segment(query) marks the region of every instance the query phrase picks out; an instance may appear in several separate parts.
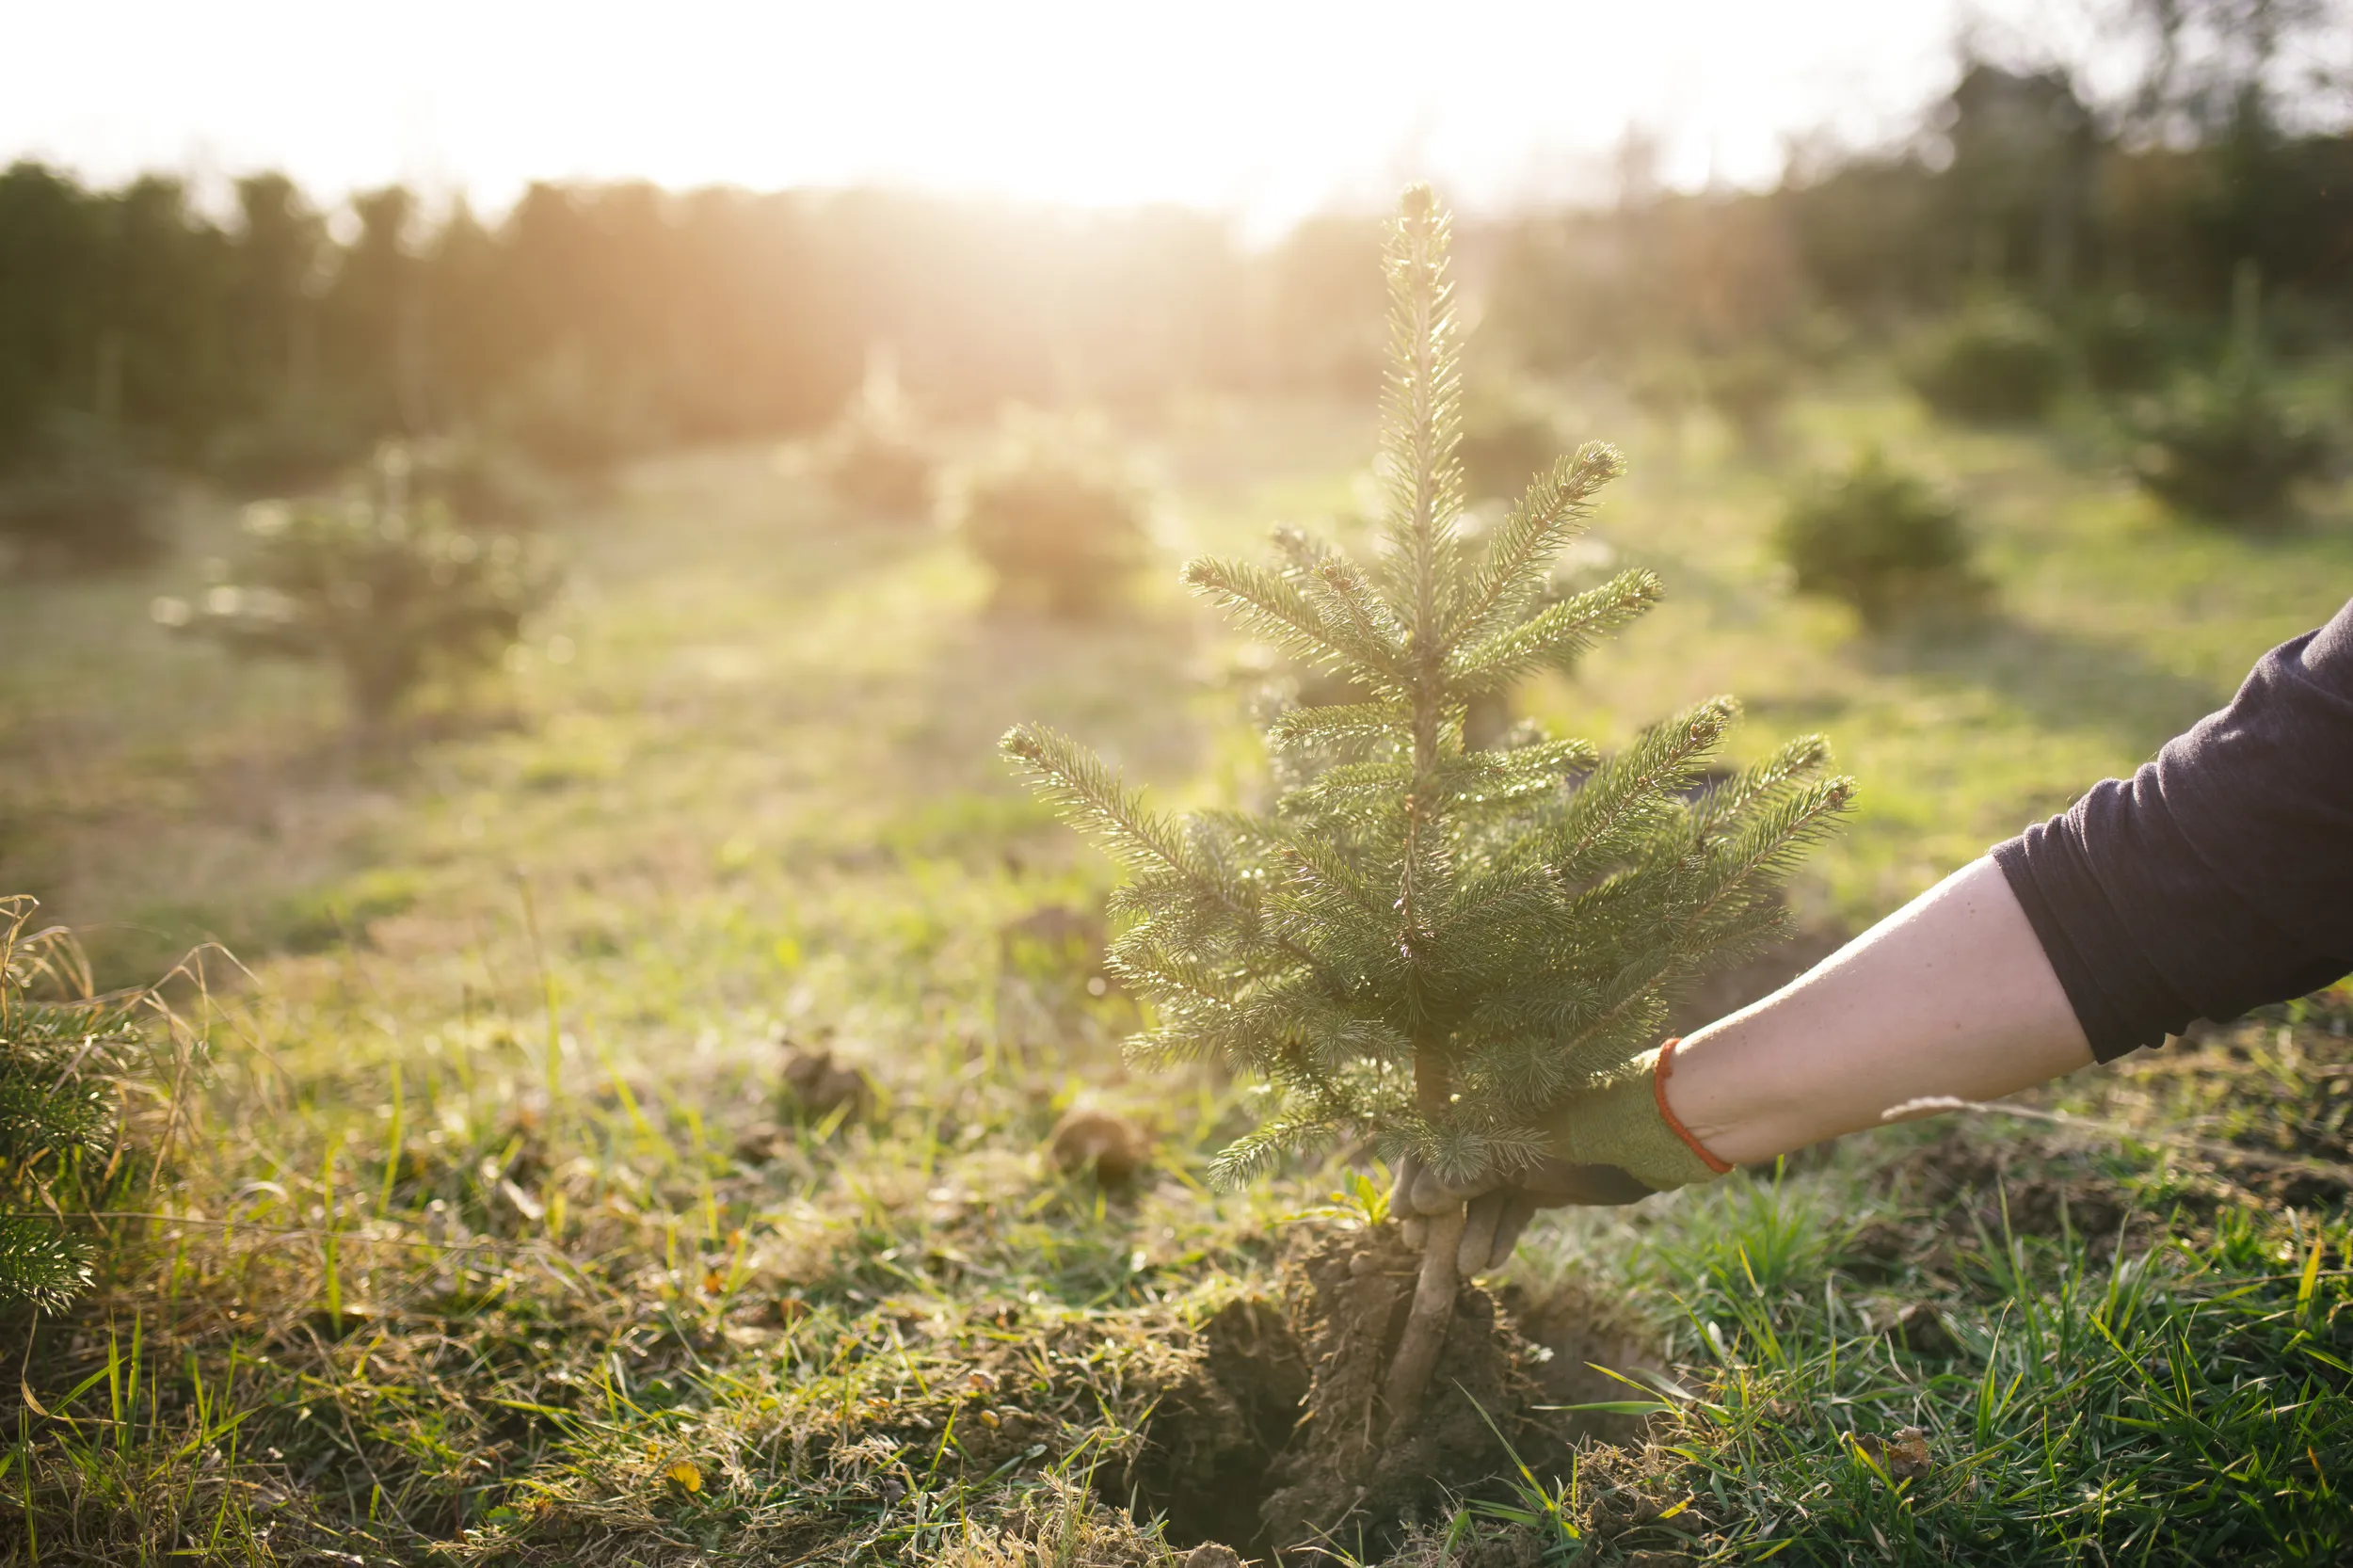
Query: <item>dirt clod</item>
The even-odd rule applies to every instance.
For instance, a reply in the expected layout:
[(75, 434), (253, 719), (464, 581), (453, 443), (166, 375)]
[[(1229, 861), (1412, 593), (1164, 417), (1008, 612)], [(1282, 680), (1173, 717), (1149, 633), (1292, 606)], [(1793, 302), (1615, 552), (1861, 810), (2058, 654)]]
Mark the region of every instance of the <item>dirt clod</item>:
[(1184, 1560), (1184, 1568), (1242, 1568), (1242, 1559), (1234, 1548), (1216, 1542), (1206, 1542), (1193, 1548)]
[(1948, 1358), (1958, 1353), (1960, 1347), (1937, 1310), (1926, 1303), (1914, 1302), (1906, 1304), (1897, 1316), (1890, 1329), (1891, 1337), (1903, 1347), (1918, 1354), (1937, 1358)]
[(1990, 1234), (2054, 1236), (2071, 1232), (2084, 1240), (2097, 1257), (2112, 1248), (2132, 1204), (2131, 1196), (2095, 1168), (2084, 1151), (2058, 1139), (2014, 1134), (1993, 1143), (1966, 1127), (1951, 1128), (1884, 1169), (1878, 1179), (1890, 1190), (1940, 1208), (1966, 1208)]
[(1920, 1478), (1929, 1473), (1932, 1464), (1924, 1431), (1916, 1426), (1899, 1430), (1891, 1440), (1868, 1433), (1858, 1434), (1854, 1440), (1858, 1448), (1879, 1464), (1893, 1480)]
[(791, 1130), (770, 1124), (764, 1124), (748, 1129), (738, 1139), (734, 1152), (739, 1161), (748, 1165), (769, 1164), (782, 1159), (792, 1150), (793, 1141)]
[(1057, 1167), (1068, 1176), (1090, 1170), (1099, 1184), (1108, 1187), (1125, 1186), (1150, 1160), (1151, 1140), (1144, 1129), (1128, 1119), (1107, 1111), (1073, 1109), (1059, 1119), (1048, 1139), (1048, 1148)]
[(1918, 1239), (1911, 1229), (1893, 1221), (1881, 1219), (1868, 1222), (1849, 1235), (1837, 1248), (1836, 1260), (1839, 1267), (1853, 1276), (1867, 1281), (1890, 1281), (1901, 1275), (1907, 1258), (1914, 1250)]
[(821, 1119), (841, 1112), (846, 1121), (863, 1120), (872, 1114), (875, 1098), (872, 1085), (862, 1071), (837, 1062), (829, 1048), (805, 1048), (788, 1040), (783, 1043), (782, 1082), (786, 1099), (806, 1115)]

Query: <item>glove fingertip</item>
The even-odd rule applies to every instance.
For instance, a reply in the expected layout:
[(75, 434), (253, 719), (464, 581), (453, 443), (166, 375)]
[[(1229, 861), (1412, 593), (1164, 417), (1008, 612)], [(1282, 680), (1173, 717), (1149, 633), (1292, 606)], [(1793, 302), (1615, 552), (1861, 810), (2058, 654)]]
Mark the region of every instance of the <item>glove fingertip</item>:
[(1491, 1271), (1504, 1266), (1533, 1217), (1536, 1206), (1532, 1198), (1523, 1193), (1509, 1202), (1497, 1226), (1488, 1266)]
[(1465, 1278), (1483, 1272), (1497, 1228), (1509, 1210), (1506, 1196), (1502, 1192), (1490, 1192), (1470, 1199), (1466, 1205), (1465, 1227), (1457, 1253), (1457, 1271)]

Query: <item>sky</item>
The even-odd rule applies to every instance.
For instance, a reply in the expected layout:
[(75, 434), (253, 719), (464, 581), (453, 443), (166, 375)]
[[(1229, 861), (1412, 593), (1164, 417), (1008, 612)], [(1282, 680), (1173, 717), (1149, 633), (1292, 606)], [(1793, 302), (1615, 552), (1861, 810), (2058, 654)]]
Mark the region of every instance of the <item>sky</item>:
[(1666, 184), (1770, 184), (1793, 135), (1866, 145), (1898, 136), (1952, 77), (1957, 29), (2012, 42), (2024, 28), (2085, 27), (2092, 0), (1448, 0), (1443, 4), (1113, 0), (832, 0), (827, 5), (413, 0), (395, 8), (334, 0), (0, 1), (0, 158), (35, 155), (107, 184), (151, 168), (194, 175), (200, 186), (261, 168), (281, 168), (326, 199), (395, 180), (496, 211), (533, 179), (642, 177), (679, 186), (722, 182), (759, 188), (872, 183), (1102, 206), (1169, 200), (1231, 212), (1248, 228), (1274, 229), (1313, 209), (1385, 205), (1404, 179), (1428, 178), (1470, 209), (1593, 194), (1630, 124), (1658, 136)]

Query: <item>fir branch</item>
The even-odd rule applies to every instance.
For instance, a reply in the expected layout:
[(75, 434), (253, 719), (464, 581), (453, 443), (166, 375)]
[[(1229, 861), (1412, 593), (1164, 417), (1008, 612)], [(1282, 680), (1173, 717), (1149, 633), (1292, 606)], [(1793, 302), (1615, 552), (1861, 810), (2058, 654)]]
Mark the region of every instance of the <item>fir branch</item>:
[(1827, 741), (1819, 735), (1805, 735), (1790, 741), (1770, 757), (1747, 769), (1731, 781), (1709, 792), (1695, 808), (1694, 815), (1704, 833), (1717, 831), (1740, 820), (1763, 802), (1778, 796), (1818, 771), (1831, 758)]
[(1197, 1004), (1233, 1011), (1233, 985), (1194, 954), (1172, 952), (1161, 932), (1149, 922), (1121, 934), (1105, 949), (1105, 968), (1125, 985), (1150, 995), (1157, 1002), (1173, 1005), (1180, 997)]
[(1353, 797), (1374, 798), (1392, 794), (1410, 784), (1415, 775), (1410, 762), (1386, 760), (1339, 764), (1326, 770), (1308, 784), (1284, 797), (1283, 808), (1322, 808)]
[(1000, 743), (1001, 750), (1024, 768), (1037, 788), (1059, 807), (1066, 820), (1099, 838), (1125, 862), (1138, 867), (1155, 865), (1207, 883), (1201, 869), (1192, 860), (1169, 822), (1144, 808), (1142, 792), (1127, 792), (1119, 778), (1094, 752), (1043, 726), (1024, 724), (1008, 730)]
[(1467, 937), (1481, 935), (1491, 928), (1511, 929), (1517, 921), (1540, 920), (1558, 906), (1560, 900), (1558, 883), (1541, 868), (1516, 867), (1459, 884), (1430, 934), (1440, 940), (1459, 935)]
[(1827, 834), (1834, 820), (1850, 803), (1855, 786), (1850, 778), (1841, 776), (1817, 782), (1773, 802), (1728, 846), (1711, 857), (1707, 869), (1708, 890), (1695, 901), (1692, 920), (1703, 920), (1722, 902), (1785, 874), (1807, 849)]
[(1353, 1010), (1341, 1001), (1302, 987), (1292, 987), (1290, 995), (1268, 998), (1270, 1011), (1278, 1014), (1284, 1031), (1295, 1037), (1321, 1074), (1335, 1080), (1358, 1064), (1381, 1062), (1405, 1063), (1412, 1057), (1412, 1042), (1386, 1020)]
[(1600, 1005), (1595, 985), (1581, 974), (1555, 972), (1514, 988), (1489, 992), (1479, 1000), (1465, 1024), (1466, 1032), (1477, 1038), (1503, 1039), (1535, 1037), (1544, 1041), (1545, 1054), (1552, 1055), (1556, 1041), (1577, 1031)]
[(1553, 559), (1562, 546), (1578, 534), (1592, 510), (1592, 497), (1625, 472), (1624, 456), (1608, 443), (1589, 442), (1575, 454), (1559, 458), (1549, 472), (1538, 477), (1510, 512), (1497, 533), (1461, 612), (1447, 632), (1449, 648), (1492, 635), (1499, 622), (1535, 599), (1544, 589)]
[(1270, 1172), (1280, 1157), (1329, 1137), (1338, 1129), (1337, 1121), (1319, 1110), (1269, 1118), (1221, 1151), (1212, 1160), (1209, 1174), (1212, 1187), (1231, 1192)]
[(1271, 532), (1271, 539), (1289, 566), (1289, 572), (1294, 575), (1305, 575), (1311, 572), (1321, 563), (1337, 554), (1336, 548), (1327, 541), (1290, 525), (1276, 525)]
[(1290, 891), (1326, 892), (1368, 916), (1377, 917), (1385, 912), (1378, 893), (1336, 844), (1320, 835), (1288, 834), (1280, 840), (1280, 850), (1293, 886)]
[(1442, 655), (1443, 601), (1456, 574), (1448, 570), (1463, 498), (1459, 457), (1460, 378), (1451, 281), (1447, 278), (1451, 222), (1425, 185), (1407, 191), (1385, 257), (1391, 308), (1391, 364), (1384, 392), (1383, 479), (1389, 502), (1387, 521), (1399, 616), (1412, 630), (1414, 656), (1432, 662)]
[[(1300, 579), (1305, 596), (1346, 628), (1355, 648), (1383, 650), (1389, 669), (1404, 669), (1413, 637), (1411, 629), (1401, 622), (1394, 609), (1380, 599), (1353, 562), (1336, 554), (1324, 558)], [(1394, 676), (1383, 682), (1376, 675), (1376, 683), (1394, 684)]]
[[(1783, 804), (1746, 832), (1731, 851), (1709, 858), (1705, 878), (1669, 930), (1614, 979), (1604, 1009), (1565, 1045), (1572, 1059), (1598, 1070), (1621, 1059), (1593, 1048), (1597, 1042), (1615, 1043), (1607, 1032), (1614, 1023), (1623, 1025), (1645, 1004), (1656, 1005), (1659, 984), (1690, 966), (1695, 952), (1734, 933), (1710, 929), (1730, 904), (1758, 890), (1759, 884), (1788, 867), (1806, 845), (1820, 838), (1851, 799), (1853, 781), (1841, 777), (1820, 782)], [(1735, 919), (1747, 912), (1734, 908)]]
[(1705, 759), (1719, 743), (1738, 709), (1729, 696), (1719, 696), (1696, 705), (1642, 732), (1631, 748), (1602, 762), (1574, 797), (1560, 824), (1550, 834), (1543, 856), (1565, 883), (1574, 885), (1591, 874), (1601, 856), (1595, 853), (1657, 811), (1663, 796), (1686, 789)]
[(40, 1214), (0, 1214), (0, 1299), (52, 1311), (61, 1309), (90, 1284), (91, 1270), (88, 1246), (67, 1234), (55, 1219)]
[(1595, 588), (1554, 605), (1457, 653), (1448, 664), (1457, 691), (1466, 696), (1499, 690), (1525, 674), (1545, 664), (1567, 669), (1602, 636), (1641, 616), (1657, 603), (1664, 590), (1654, 573), (1636, 568)]
[(1347, 670), (1359, 670), (1388, 683), (1398, 679), (1401, 650), (1376, 640), (1365, 640), (1356, 626), (1334, 620), (1295, 584), (1279, 574), (1243, 563), (1198, 557), (1185, 565), (1180, 577), (1192, 588), (1224, 606), (1253, 632), (1296, 657)]
[(1293, 707), (1276, 716), (1266, 731), (1270, 743), (1278, 745), (1340, 744), (1408, 736), (1409, 712), (1395, 702), (1373, 702), (1353, 704)]

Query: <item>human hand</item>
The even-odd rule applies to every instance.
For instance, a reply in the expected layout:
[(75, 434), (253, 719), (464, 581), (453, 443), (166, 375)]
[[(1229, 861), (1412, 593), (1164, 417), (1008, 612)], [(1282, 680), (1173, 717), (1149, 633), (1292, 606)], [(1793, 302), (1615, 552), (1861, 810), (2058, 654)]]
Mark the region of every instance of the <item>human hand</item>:
[(1672, 1073), (1674, 1040), (1634, 1060), (1617, 1076), (1560, 1102), (1545, 1118), (1545, 1141), (1553, 1152), (1516, 1171), (1465, 1186), (1449, 1185), (1411, 1154), (1400, 1161), (1391, 1195), (1391, 1212), (1400, 1218), (1413, 1245), (1423, 1245), (1428, 1220), (1462, 1206), (1466, 1221), (1457, 1254), (1457, 1270), (1465, 1277), (1500, 1267), (1537, 1209), (1555, 1206), (1620, 1206), (1673, 1188), (1713, 1179), (1731, 1168), (1692, 1140), (1667, 1108), (1662, 1080)]
[(1424, 1243), (1428, 1221), (1457, 1207), (1466, 1208), (1466, 1222), (1457, 1255), (1457, 1271), (1465, 1277), (1501, 1268), (1538, 1208), (1572, 1206), (1617, 1206), (1634, 1202), (1656, 1192), (1618, 1166), (1547, 1159), (1509, 1176), (1461, 1188), (1448, 1184), (1410, 1153), (1400, 1161), (1390, 1197), (1390, 1212), (1401, 1219), (1408, 1242), (1417, 1248)]

